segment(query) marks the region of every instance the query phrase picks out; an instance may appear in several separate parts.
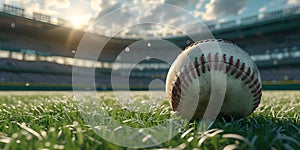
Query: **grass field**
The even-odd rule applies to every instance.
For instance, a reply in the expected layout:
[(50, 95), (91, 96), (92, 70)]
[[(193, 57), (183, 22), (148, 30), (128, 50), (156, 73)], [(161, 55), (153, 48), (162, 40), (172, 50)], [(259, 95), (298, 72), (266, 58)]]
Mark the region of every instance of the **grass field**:
[[(10, 92), (0, 94), (0, 149), (126, 149), (106, 141), (92, 131), (92, 127), (84, 122), (76, 104), (73, 100), (72, 93), (31, 93), (25, 92), (18, 93)], [(197, 121), (191, 123), (177, 135), (168, 141), (151, 148), (156, 149), (227, 149), (300, 149), (300, 91), (265, 91), (261, 103), (254, 113), (248, 117), (243, 119), (226, 121), (221, 118), (215, 122), (209, 130), (205, 132), (199, 131)], [(136, 100), (133, 104), (140, 107), (148, 107), (145, 110), (151, 114), (151, 120), (149, 124), (149, 115), (143, 115), (132, 112), (125, 111), (115, 102), (114, 97), (111, 92), (102, 92), (100, 98), (106, 105), (105, 109), (109, 110), (110, 115), (118, 120), (123, 121), (126, 125), (136, 127), (140, 124), (147, 126), (153, 125), (153, 122), (168, 118), (172, 113), (166, 99), (162, 98), (158, 101), (162, 103), (153, 103), (151, 108), (146, 104), (152, 99), (140, 93), (135, 96)], [(120, 114), (123, 118), (118, 117)]]

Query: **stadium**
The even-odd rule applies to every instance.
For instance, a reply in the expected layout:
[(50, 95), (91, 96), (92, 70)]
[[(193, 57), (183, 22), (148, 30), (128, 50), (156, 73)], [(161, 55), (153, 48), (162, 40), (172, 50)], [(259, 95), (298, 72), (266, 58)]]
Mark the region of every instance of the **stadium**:
[[(268, 101), (263, 103), (256, 114), (249, 119), (241, 120), (235, 120), (231, 122), (221, 122), (215, 125), (216, 129), (202, 134), (188, 130), (184, 130), (185, 134), (175, 137), (175, 142), (167, 142), (155, 148), (167, 148), (188, 149), (192, 148), (207, 149), (219, 149), (233, 143), (241, 149), (299, 149), (300, 132), (299, 111), (300, 96), (297, 91), (286, 91), (292, 94), (287, 94), (282, 91), (271, 91), (275, 90), (300, 90), (300, 6), (291, 7), (219, 23), (205, 23), (215, 38), (227, 40), (235, 43), (249, 54), (259, 68), (263, 84), (262, 88), (266, 92)], [(95, 68), (95, 84), (97, 91), (112, 91), (111, 74), (114, 63), (121, 52), (128, 49), (130, 45), (142, 39), (148, 39), (148, 46), (151, 47), (151, 37), (159, 38), (172, 43), (183, 50), (192, 43), (197, 42), (182, 33), (175, 34), (171, 33), (159, 36), (128, 33), (121, 34), (115, 33), (105, 33), (101, 30), (90, 33), (86, 30), (72, 28), (69, 21), (58, 18), (54, 18), (49, 15), (35, 12), (28, 16), (24, 8), (3, 4), (0, 14), (0, 90), (9, 93), (16, 91), (24, 91), (20, 93), (29, 93), (39, 91), (73, 91), (72, 70), (73, 66), (83, 69)], [(11, 96), (7, 94), (2, 94), (0, 110), (1, 115), (0, 122), (0, 148), (9, 149), (17, 149), (24, 146), (30, 149), (39, 149), (43, 147), (51, 149), (124, 149), (95, 136), (78, 116), (79, 112), (70, 115), (66, 110), (75, 112), (76, 108), (71, 108), (69, 94), (50, 95), (44, 96), (32, 95), (28, 97), (22, 96)], [(130, 72), (129, 86), (132, 91), (147, 91), (151, 82), (156, 79), (165, 81), (170, 65), (158, 60), (150, 58), (139, 63)], [(76, 52), (81, 40), (87, 34), (91, 34), (99, 40), (108, 40), (97, 62), (84, 58), (75, 58)], [(120, 64), (117, 69), (122, 70), (131, 69), (129, 64)], [(20, 113), (26, 114), (24, 118), (20, 117), (14, 107), (23, 108)], [(269, 124), (265, 135), (260, 134), (264, 129), (262, 124)], [(49, 100), (44, 104), (36, 104), (42, 98)], [(238, 128), (247, 123), (251, 127), (239, 130)], [(15, 99), (35, 99), (28, 102), (21, 102)], [(154, 90), (164, 90), (164, 86), (154, 86)], [(202, 138), (210, 139), (205, 143), (199, 144)], [(65, 118), (69, 118), (67, 122), (55, 123)], [(117, 74), (118, 79), (126, 78), (121, 74)], [(84, 85), (75, 85), (84, 87), (80, 90), (87, 90)], [(246, 130), (254, 131), (247, 135)], [(124, 90), (123, 87), (116, 87), (120, 90)], [(67, 142), (78, 142), (73, 145)], [(173, 51), (166, 47), (165, 51)], [(49, 125), (36, 126), (44, 123)], [(31, 113), (36, 118), (30, 118)], [(61, 98), (63, 102), (56, 101)], [(86, 78), (83, 73), (81, 78)], [(40, 114), (48, 114), (48, 117)], [(28, 121), (33, 119), (35, 123)], [(269, 141), (265, 145), (264, 140)], [(276, 119), (281, 117), (281, 121)], [(239, 134), (244, 136), (235, 136)], [(270, 107), (274, 105), (274, 109)], [(87, 132), (79, 132), (83, 130)]]
[[(43, 14), (33, 14), (33, 16), (24, 16), (24, 9), (6, 5), (4, 5), (1, 14), (1, 68), (1, 89), (6, 90), (12, 89), (27, 90), (72, 90), (72, 65), (74, 62), (73, 58), (79, 43), (85, 32), (68, 27), (67, 21), (61, 19), (55, 24), (50, 22), (51, 17)], [(300, 53), (299, 46), (299, 22), (300, 18), (299, 14), (300, 10), (298, 6), (282, 10), (265, 13), (263, 17), (251, 16), (237, 20), (233, 20), (218, 24), (208, 24), (208, 28), (212, 30), (213, 35), (218, 39), (225, 39), (236, 43), (247, 52), (249, 53), (260, 69), (265, 89), (300, 89), (298, 80), (299, 62)], [(113, 37), (105, 47), (97, 65), (97, 76), (102, 79), (96, 83), (102, 89), (111, 89), (110, 84), (110, 72), (112, 65), (119, 53), (131, 44), (143, 37), (136, 37), (128, 32), (124, 37), (117, 36)], [(154, 78), (160, 77), (163, 81), (169, 68), (167, 64), (157, 64), (151, 60), (141, 65), (140, 69), (135, 69), (131, 75), (133, 79), (132, 87), (136, 89), (145, 89), (145, 85)], [(189, 37), (168, 35), (165, 39), (173, 43), (182, 49), (193, 42)], [(99, 38), (109, 38), (108, 35), (99, 35)], [(88, 63), (82, 62), (83, 67), (89, 67)]]

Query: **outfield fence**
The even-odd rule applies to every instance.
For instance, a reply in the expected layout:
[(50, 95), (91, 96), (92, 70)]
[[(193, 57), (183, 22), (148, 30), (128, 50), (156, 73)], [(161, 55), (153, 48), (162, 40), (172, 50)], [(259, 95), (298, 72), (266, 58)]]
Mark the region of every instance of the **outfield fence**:
[[(54, 83), (56, 84), (48, 83), (40, 83), (20, 82), (0, 82), (0, 91), (18, 91), (16, 90), (23, 91), (72, 91), (74, 87), (73, 86), (72, 84), (62, 84)], [(262, 86), (263, 90), (300, 90), (300, 81), (288, 80), (286, 81), (263, 81), (263, 85)], [(130, 85), (130, 90), (135, 90), (133, 91), (140, 90), (150, 90), (148, 89), (148, 85)], [(96, 85), (96, 90), (101, 91), (110, 91), (112, 90), (112, 86), (110, 85)], [(91, 90), (89, 89), (85, 88), (89, 86), (85, 85), (74, 85), (76, 88), (76, 90), (83, 90), (81, 91)], [(127, 87), (123, 86), (125, 87), (116, 87), (113, 89), (122, 90), (128, 90)], [(165, 90), (164, 88), (160, 87), (152, 87), (151, 90)]]

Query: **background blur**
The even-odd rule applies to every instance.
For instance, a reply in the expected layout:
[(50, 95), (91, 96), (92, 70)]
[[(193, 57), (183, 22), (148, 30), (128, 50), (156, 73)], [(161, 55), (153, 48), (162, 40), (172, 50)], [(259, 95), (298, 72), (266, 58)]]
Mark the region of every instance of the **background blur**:
[[(21, 5), (15, 1), (3, 1), (0, 10), (0, 90), (72, 90), (72, 67), (74, 64), (74, 55), (81, 39), (87, 31), (88, 23), (100, 17), (108, 11), (116, 7), (117, 3), (113, 3), (104, 10), (99, 8), (94, 10), (98, 10), (97, 15), (86, 18), (80, 17), (74, 19), (70, 16), (65, 19), (66, 16), (49, 11), (48, 15), (46, 9), (61, 12), (54, 7), (50, 6), (41, 11), (42, 8), (32, 9), (31, 5)], [(212, 0), (200, 6), (192, 12), (204, 20), (206, 25), (217, 39), (225, 39), (236, 43), (248, 53), (256, 63), (260, 70), (264, 89), (300, 89), (300, 5), (295, 1), (288, 1), (284, 7), (279, 7), (280, 4), (272, 5), (269, 3), (264, 4), (255, 11), (248, 10), (246, 6), (255, 5), (249, 2), (241, 5), (233, 12), (217, 12), (212, 10), (218, 10), (218, 4), (216, 0)], [(97, 90), (111, 90), (111, 72), (113, 63), (116, 59), (120, 52), (125, 51), (130, 52), (129, 45), (142, 39), (149, 40), (148, 46), (151, 46), (151, 39), (163, 39), (173, 43), (182, 49), (194, 42), (183, 33), (172, 30), (165, 27), (151, 26), (152, 27), (137, 28), (125, 31), (121, 33), (115, 33), (112, 27), (100, 27), (91, 32), (100, 40), (111, 38), (105, 47), (103, 52), (96, 63), (83, 58), (78, 60), (77, 67), (90, 68), (96, 65), (96, 73), (95, 75)], [(134, 70), (130, 74), (130, 88), (137, 90), (146, 90), (153, 79), (165, 80), (169, 65), (159, 60), (148, 58), (136, 65)], [(129, 64), (124, 63), (113, 69), (125, 70), (128, 69)], [(172, 49), (165, 48), (166, 53), (172, 51)], [(28, 3), (39, 5), (39, 1), (34, 3)], [(123, 78), (122, 73), (117, 76)], [(232, 8), (228, 8), (225, 10), (232, 10)], [(63, 5), (60, 9), (64, 9)], [(147, 29), (151, 29), (149, 33)], [(240, 15), (233, 15), (236, 13)]]

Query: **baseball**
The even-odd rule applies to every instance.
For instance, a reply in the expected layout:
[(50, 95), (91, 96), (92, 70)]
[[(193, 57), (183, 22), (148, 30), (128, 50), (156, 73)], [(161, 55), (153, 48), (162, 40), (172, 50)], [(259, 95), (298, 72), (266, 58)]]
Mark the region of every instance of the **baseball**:
[(174, 61), (169, 70), (166, 81), (166, 91), (168, 99), (173, 111), (177, 112), (184, 118), (193, 120), (196, 119), (201, 119), (205, 116), (216, 115), (227, 117), (231, 116), (236, 118), (245, 117), (252, 113), (259, 105), (262, 94), (262, 85), (259, 71), (255, 63), (251, 59), (249, 55), (236, 45), (231, 42), (223, 40), (207, 39), (209, 40), (202, 40), (194, 43), (185, 49)]

